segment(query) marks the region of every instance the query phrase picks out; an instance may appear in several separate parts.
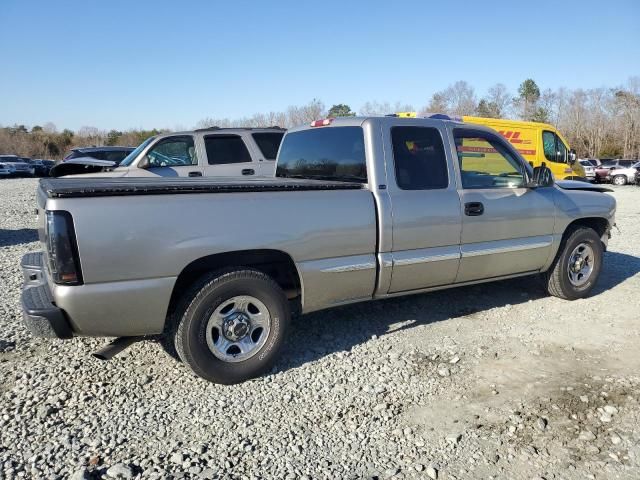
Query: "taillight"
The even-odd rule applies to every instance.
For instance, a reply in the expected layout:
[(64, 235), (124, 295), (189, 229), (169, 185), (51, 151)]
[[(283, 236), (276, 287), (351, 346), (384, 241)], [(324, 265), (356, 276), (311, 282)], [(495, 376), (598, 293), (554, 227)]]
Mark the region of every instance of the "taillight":
[(66, 285), (78, 285), (83, 284), (79, 257), (72, 217), (69, 212), (63, 211), (46, 211), (46, 227), (45, 234), (50, 273), (55, 283)]

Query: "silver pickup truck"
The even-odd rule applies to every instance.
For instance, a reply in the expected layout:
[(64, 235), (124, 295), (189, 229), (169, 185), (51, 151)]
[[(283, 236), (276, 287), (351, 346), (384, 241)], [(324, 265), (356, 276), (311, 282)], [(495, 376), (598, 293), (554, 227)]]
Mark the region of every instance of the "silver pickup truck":
[(367, 117), (324, 120), (287, 132), (278, 153), (276, 177), (260, 179), (41, 179), (37, 196), (40, 238), (45, 252), (28, 254), (22, 262), (25, 281), (22, 296), (25, 323), (35, 335), (63, 338), (75, 336), (121, 336), (100, 354), (106, 359), (139, 338), (157, 338), (203, 379), (222, 383), (235, 383), (264, 373), (275, 360), (286, 337), (291, 312), (305, 313), (340, 305), (540, 273), (550, 294), (570, 300), (588, 296), (599, 276), (616, 205), (606, 189), (581, 182), (555, 182), (546, 166), (531, 168), (508, 142), (491, 129), (444, 119), (422, 118)]

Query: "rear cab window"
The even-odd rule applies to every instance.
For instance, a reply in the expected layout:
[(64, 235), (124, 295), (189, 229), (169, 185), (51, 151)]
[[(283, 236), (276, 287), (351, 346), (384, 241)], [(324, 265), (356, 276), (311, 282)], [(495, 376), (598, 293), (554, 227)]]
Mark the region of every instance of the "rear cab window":
[(285, 132), (258, 132), (251, 135), (258, 146), (265, 160), (276, 160), (278, 150)]
[(313, 128), (286, 134), (280, 148), (276, 173), (276, 177), (293, 178), (302, 178), (323, 180), (367, 183), (367, 173), (363, 129), (358, 126), (341, 126), (337, 127)]

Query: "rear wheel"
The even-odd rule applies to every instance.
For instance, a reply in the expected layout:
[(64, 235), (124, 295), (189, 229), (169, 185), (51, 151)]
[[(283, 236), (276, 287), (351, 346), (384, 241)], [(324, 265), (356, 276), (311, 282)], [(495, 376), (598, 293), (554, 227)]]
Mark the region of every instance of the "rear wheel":
[(586, 297), (595, 285), (601, 270), (603, 255), (603, 247), (599, 236), (592, 228), (578, 227), (566, 232), (555, 260), (551, 267), (544, 275), (547, 290), (549, 294), (561, 298), (571, 300)]
[(611, 181), (614, 185), (625, 185), (627, 182), (626, 176), (622, 175), (616, 175), (618, 176), (614, 176)]
[(270, 277), (261, 272), (249, 268), (207, 274), (186, 294), (178, 311), (178, 317), (174, 340), (178, 355), (196, 374), (209, 381), (225, 384), (234, 384), (259, 375), (267, 371), (275, 361), (281, 348), (290, 318), (289, 306), (284, 292)]

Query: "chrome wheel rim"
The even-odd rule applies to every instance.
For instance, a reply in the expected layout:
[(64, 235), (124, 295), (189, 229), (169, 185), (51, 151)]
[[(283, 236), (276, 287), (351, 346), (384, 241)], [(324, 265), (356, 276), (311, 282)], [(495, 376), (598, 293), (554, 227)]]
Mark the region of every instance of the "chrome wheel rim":
[(242, 295), (233, 297), (223, 302), (217, 307), (208, 320), (206, 328), (206, 343), (211, 352), (218, 358), (226, 362), (238, 362), (246, 360), (255, 355), (266, 342), (270, 332), (271, 324), (271, 318), (268, 310), (264, 303), (252, 296)]
[(618, 176), (616, 177), (614, 177), (614, 184), (617, 185), (623, 185), (624, 183), (624, 179), (622, 177)]
[(569, 257), (568, 264), (568, 277), (570, 282), (573, 286), (580, 287), (587, 283), (590, 278), (593, 271), (595, 258), (594, 252), (591, 246), (586, 242), (581, 243), (574, 249)]

